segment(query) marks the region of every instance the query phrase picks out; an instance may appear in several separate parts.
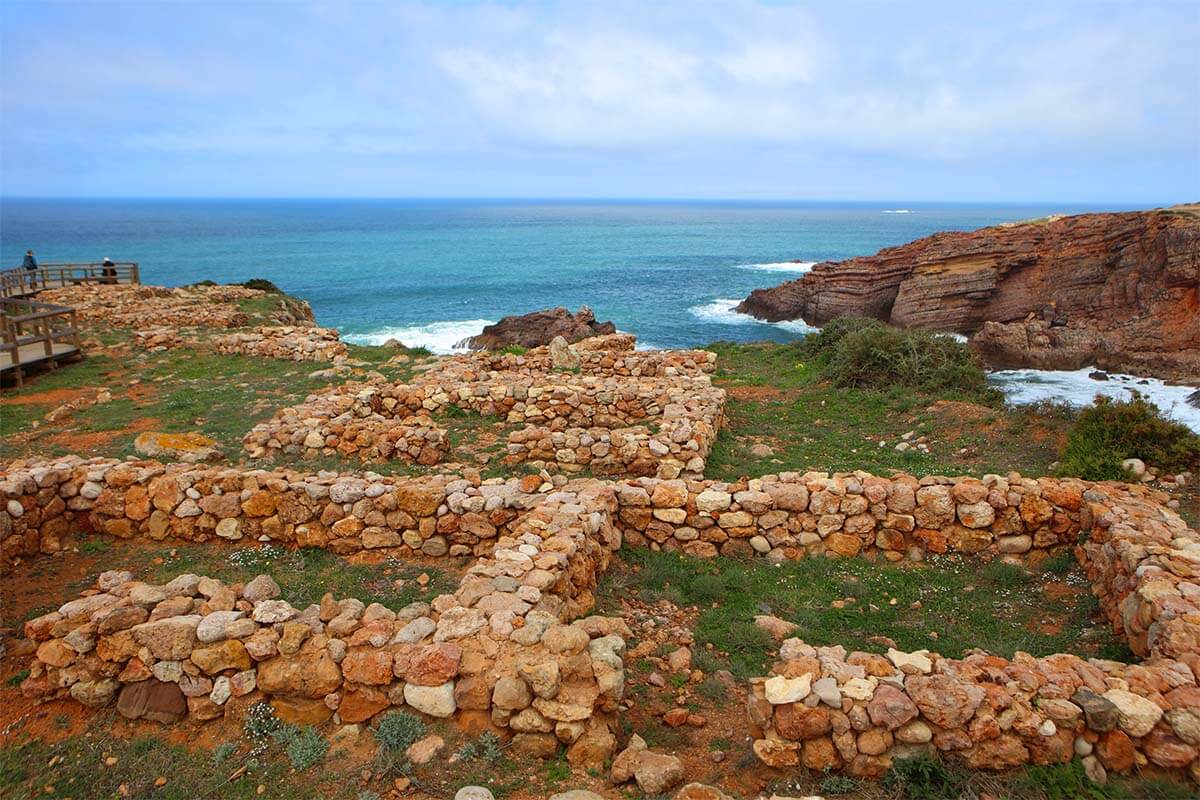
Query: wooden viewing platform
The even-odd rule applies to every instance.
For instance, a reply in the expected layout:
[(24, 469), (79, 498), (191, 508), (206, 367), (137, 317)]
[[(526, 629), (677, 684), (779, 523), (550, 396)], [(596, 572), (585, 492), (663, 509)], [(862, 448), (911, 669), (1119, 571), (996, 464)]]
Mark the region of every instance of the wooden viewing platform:
[(70, 307), (38, 302), (26, 299), (0, 298), (0, 378), (11, 373), (17, 386), (23, 385), (25, 369), (32, 365), (44, 365), (53, 369), (61, 359), (82, 357), (75, 310)]
[(96, 261), (95, 263), (73, 263), (43, 264), (32, 270), (18, 267), (0, 271), (0, 298), (31, 297), (41, 290), (74, 285), (93, 284), (140, 284), (139, 265), (134, 262), (116, 262), (108, 266)]

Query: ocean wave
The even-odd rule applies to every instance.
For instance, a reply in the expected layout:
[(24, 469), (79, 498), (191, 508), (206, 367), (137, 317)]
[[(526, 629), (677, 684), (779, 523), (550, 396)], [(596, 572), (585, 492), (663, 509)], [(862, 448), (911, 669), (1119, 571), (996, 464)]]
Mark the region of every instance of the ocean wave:
[(736, 268), (750, 270), (774, 272), (807, 273), (814, 266), (816, 262), (794, 261), (786, 262), (761, 263), (753, 264), (742, 264), (736, 265)]
[(889, 214), (908, 214), (913, 213), (910, 209), (889, 209), (887, 210), (882, 210), (881, 214), (882, 213)]
[(688, 311), (695, 317), (706, 322), (727, 325), (758, 325), (771, 326), (797, 333), (809, 333), (814, 332), (819, 329), (809, 325), (802, 320), (795, 320), (771, 323), (738, 312), (734, 309), (741, 301), (737, 299), (720, 298), (709, 303), (692, 306)]
[(1014, 404), (1032, 403), (1047, 400), (1065, 402), (1074, 406), (1090, 405), (1097, 394), (1117, 398), (1128, 399), (1131, 389), (1145, 396), (1168, 416), (1200, 433), (1200, 410), (1188, 404), (1185, 399), (1198, 388), (1168, 384), (1161, 380), (1108, 372), (1109, 380), (1096, 380), (1088, 376), (1096, 370), (1092, 366), (1073, 371), (1022, 369), (1004, 370), (991, 373), (990, 378), (1005, 394), (1008, 401)]
[(343, 337), (346, 341), (359, 344), (380, 345), (390, 339), (397, 339), (408, 347), (425, 347), (436, 354), (446, 354), (463, 351), (456, 346), (463, 340), (480, 333), (485, 326), (493, 324), (494, 320), (474, 319), (469, 320), (439, 321), (423, 325), (388, 327), (361, 334), (350, 334)]

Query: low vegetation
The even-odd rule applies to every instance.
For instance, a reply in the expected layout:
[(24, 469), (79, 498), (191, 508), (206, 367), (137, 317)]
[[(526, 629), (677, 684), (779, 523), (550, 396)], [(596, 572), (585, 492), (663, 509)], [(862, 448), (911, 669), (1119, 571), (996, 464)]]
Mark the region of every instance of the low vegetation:
[(995, 405), (1001, 400), (1000, 394), (989, 385), (981, 364), (966, 345), (949, 336), (919, 329), (900, 329), (874, 319), (854, 317), (838, 317), (829, 322), (818, 332), (805, 338), (797, 347), (801, 355), (818, 363), (823, 377), (833, 385), (841, 388), (880, 389), (898, 387)]
[(1142, 395), (1135, 393), (1130, 399), (1124, 400), (1098, 396), (1094, 404), (1082, 410), (1068, 437), (1060, 462), (1060, 472), (1093, 480), (1113, 480), (1127, 477), (1121, 463), (1127, 458), (1137, 458), (1167, 474), (1200, 468), (1200, 436), (1183, 424), (1167, 419), (1158, 408)]
[(861, 559), (806, 559), (773, 566), (762, 561), (727, 558), (701, 559), (670, 551), (656, 552), (640, 548), (621, 551), (620, 560), (601, 581), (602, 605), (608, 613), (619, 613), (623, 597), (647, 603), (662, 601), (699, 610), (693, 629), (698, 642), (726, 655), (736, 676), (763, 675), (779, 644), (753, 622), (755, 615), (769, 614), (798, 625), (796, 635), (815, 645), (839, 645), (879, 653), (891, 645), (906, 651), (928, 648), (955, 658), (974, 646), (1009, 657), (1017, 650), (1043, 655), (1066, 651), (1128, 660), (1133, 656), (1097, 617), (1099, 608), (1071, 559), (1058, 559), (1047, 565), (1061, 572), (1038, 573), (997, 561), (987, 564), (940, 556), (925, 565), (874, 563)]

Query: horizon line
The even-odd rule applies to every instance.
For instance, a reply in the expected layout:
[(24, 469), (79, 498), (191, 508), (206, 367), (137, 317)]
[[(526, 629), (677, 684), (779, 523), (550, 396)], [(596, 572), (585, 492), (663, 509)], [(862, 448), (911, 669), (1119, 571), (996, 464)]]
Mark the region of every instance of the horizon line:
[(778, 198), (658, 196), (651, 197), (540, 195), (393, 195), (105, 195), (0, 195), (0, 201), (109, 201), (114, 200), (129, 201), (351, 201), (462, 202), (534, 202), (655, 204), (676, 203), (723, 203), (783, 205), (787, 204), (912, 205), (916, 206), (945, 204), (1018, 206), (1025, 205), (1136, 205), (1143, 208), (1167, 208), (1178, 205), (1200, 203), (1200, 200), (1151, 203), (1132, 199), (1039, 199), (1017, 200), (983, 199), (942, 199), (928, 200), (884, 198), (880, 199)]

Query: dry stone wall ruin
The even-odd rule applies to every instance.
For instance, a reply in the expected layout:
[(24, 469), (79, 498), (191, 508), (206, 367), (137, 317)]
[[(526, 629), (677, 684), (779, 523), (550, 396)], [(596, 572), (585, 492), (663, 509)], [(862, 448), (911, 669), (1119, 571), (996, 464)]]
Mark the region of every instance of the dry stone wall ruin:
[(713, 355), (697, 351), (637, 353), (629, 336), (559, 348), (447, 358), (410, 384), (353, 383), (318, 394), (251, 431), (244, 440), (249, 455), (340, 455), (439, 463), (449, 448), (432, 414), (452, 406), (522, 425), (507, 439), (510, 462), (541, 463), (548, 471), (520, 478), (483, 480), (477, 472), (407, 477), (77, 458), (7, 464), (0, 472), (0, 570), (36, 554), (66, 551), (79, 530), (126, 538), (320, 547), (344, 556), (368, 550), (401, 558), (474, 558), (454, 592), (400, 610), (329, 596), (311, 607), (292, 607), (266, 575), (236, 586), (186, 574), (158, 587), (109, 572), (83, 596), (25, 626), (39, 648), (24, 691), (37, 696), (68, 695), (89, 706), (115, 702), (123, 715), (161, 720), (209, 719), (264, 698), (289, 720), (363, 722), (394, 706), (506, 732), (522, 755), (545, 757), (564, 747), (573, 765), (599, 766), (614, 754), (624, 683), (622, 656), (627, 631), (622, 620), (591, 616), (597, 581), (621, 546), (677, 549), (697, 556), (754, 555), (770, 561), (822, 556), (922, 561), (929, 553), (1016, 559), (1069, 548), (1082, 564), (1105, 615), (1144, 662), (1129, 664), (1065, 655), (1000, 657), (978, 652), (953, 660), (929, 652), (871, 654), (786, 640), (770, 675), (750, 681), (748, 710), (762, 762), (877, 777), (897, 758), (926, 748), (956, 754), (980, 770), (1082, 759), (1090, 776), (1150, 764), (1200, 775), (1200, 537), (1149, 487), (1017, 475), (962, 477), (783, 472), (730, 483), (703, 479), (704, 462), (720, 424), (724, 392), (712, 385)]

